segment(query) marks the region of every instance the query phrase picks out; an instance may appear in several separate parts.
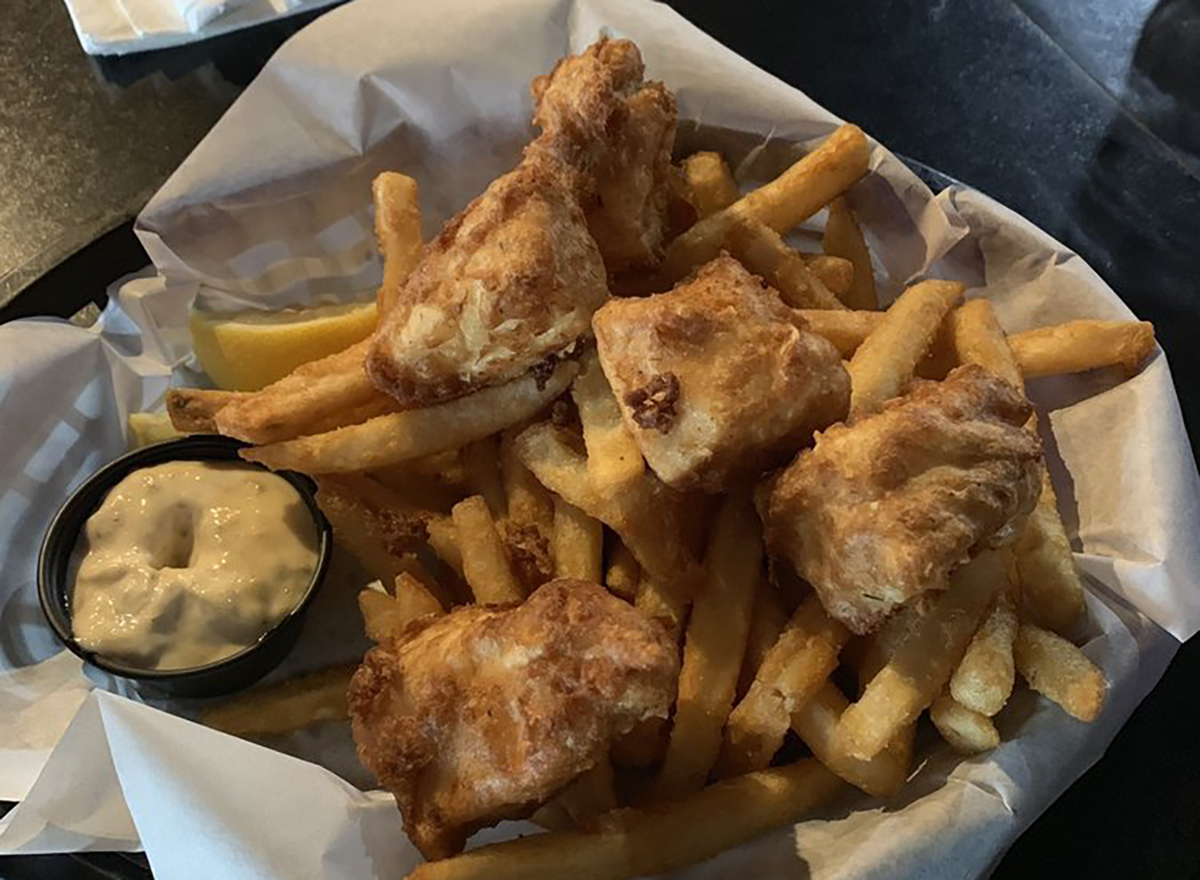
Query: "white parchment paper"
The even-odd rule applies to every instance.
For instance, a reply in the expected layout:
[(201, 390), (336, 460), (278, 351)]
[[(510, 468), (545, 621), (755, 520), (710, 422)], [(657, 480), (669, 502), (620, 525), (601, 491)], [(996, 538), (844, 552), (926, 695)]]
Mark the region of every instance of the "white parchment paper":
[[(191, 381), (187, 311), (196, 298), (212, 309), (235, 309), (369, 298), (381, 274), (371, 238), (369, 179), (384, 169), (400, 169), (419, 179), (428, 234), (512, 164), (531, 133), (528, 82), (565, 53), (580, 51), (602, 32), (636, 39), (652, 75), (674, 88), (681, 107), (680, 152), (706, 146), (726, 152), (745, 186), (769, 178), (840, 122), (805, 96), (732, 54), (664, 7), (635, 0), (440, 0), (436, 3), (360, 0), (333, 11), (287, 43), (146, 208), (137, 228), (157, 271), (122, 284), (98, 325), (87, 330), (55, 321), (20, 321), (0, 328), (0, 797), (23, 801), (0, 824), (0, 853), (145, 848), (158, 878), (396, 878), (417, 862), (390, 798), (370, 791), (344, 726), (328, 725), (256, 746), (192, 724), (196, 702), (152, 702), (59, 652), (37, 608), (33, 563), (49, 518), (74, 485), (124, 449), (124, 415), (156, 406), (171, 381)], [(1010, 842), (1098, 757), (1165, 668), (1178, 643), (1200, 628), (1200, 486), (1165, 359), (1160, 353), (1129, 382), (1104, 373), (1031, 382), (1030, 391), (1054, 428), (1047, 446), (1063, 512), (1090, 586), (1090, 618), (1078, 635), (1112, 685), (1101, 720), (1083, 726), (1027, 691), (997, 717), (1005, 743), (991, 754), (962, 762), (929, 737), (909, 788), (886, 806), (851, 796), (822, 815), (686, 871), (688, 877), (960, 877), (985, 875)], [(885, 298), (921, 275), (958, 278), (992, 301), (1010, 332), (1077, 317), (1131, 318), (1129, 310), (1077, 256), (989, 198), (957, 187), (934, 195), (890, 153), (876, 145), (871, 174), (849, 193), (875, 252)], [(275, 677), (359, 655), (364, 645), (351, 593), (364, 579), (349, 560), (340, 558), (294, 653)], [(532, 829), (511, 823), (477, 836), (478, 843)]]

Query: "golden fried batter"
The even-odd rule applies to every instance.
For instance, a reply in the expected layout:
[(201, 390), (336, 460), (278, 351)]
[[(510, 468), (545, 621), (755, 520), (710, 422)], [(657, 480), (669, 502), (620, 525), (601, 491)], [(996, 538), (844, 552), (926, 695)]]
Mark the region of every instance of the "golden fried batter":
[(538, 162), (526, 162), (497, 180), (444, 228), (407, 279), (396, 304), (378, 328), (365, 364), (372, 381), (406, 408), (426, 406), (515, 378), (549, 358), (570, 351), (581, 336), (590, 336), (590, 316), (608, 297), (604, 266), (572, 191), (558, 173)]
[(396, 797), (408, 835), (427, 858), (442, 858), (460, 851), (470, 833), (504, 819), (525, 817), (608, 753), (610, 741), (647, 717), (665, 718), (674, 699), (678, 668), (677, 648), (665, 630), (598, 585), (561, 578), (544, 585), (518, 606), (463, 606), (446, 615), (411, 624), (400, 642), (388, 642), (370, 651), (352, 681), (348, 701), (361, 760)]
[(641, 299), (612, 299), (593, 318), (601, 364), (622, 408), (622, 414), (648, 464), (664, 482), (676, 488), (720, 492), (771, 467), (783, 464), (811, 439), (813, 432), (846, 416), (851, 383), (837, 351), (829, 341), (807, 331), (805, 321), (783, 303), (778, 294), (725, 254), (670, 292)]
[(643, 83), (644, 67), (638, 47), (628, 40), (601, 39), (581, 54), (561, 59), (550, 74), (534, 79), (532, 90), (536, 105), (534, 123), (544, 131), (530, 150), (552, 152), (568, 165), (583, 171), (581, 198), (589, 226), (609, 272), (656, 265), (661, 257), (669, 192), (668, 181), (678, 113), (673, 96), (660, 82)]
[(816, 590), (827, 612), (859, 635), (875, 629), (894, 609), (926, 591), (946, 589), (949, 572), (979, 547), (1005, 544), (1013, 539), (1040, 494), (1040, 442), (1023, 427), (1033, 408), (1016, 387), (974, 365), (956, 368), (943, 383), (919, 382), (906, 396), (888, 403), (882, 411), (847, 425), (836, 425), (818, 436), (815, 448), (804, 452), (762, 491), (760, 501), (770, 553), (786, 558)]

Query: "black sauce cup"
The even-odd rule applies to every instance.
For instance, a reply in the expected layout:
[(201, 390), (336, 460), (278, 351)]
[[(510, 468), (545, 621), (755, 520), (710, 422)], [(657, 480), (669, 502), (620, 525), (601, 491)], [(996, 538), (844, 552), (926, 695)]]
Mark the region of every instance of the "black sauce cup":
[(135, 450), (102, 467), (75, 490), (53, 518), (42, 543), (38, 563), (38, 590), (42, 610), (57, 636), (70, 651), (99, 669), (135, 681), (139, 687), (170, 696), (193, 697), (213, 696), (246, 687), (275, 668), (296, 644), (305, 612), (326, 574), (332, 552), (332, 529), (315, 502), (315, 484), (306, 476), (292, 472), (277, 472), (298, 491), (317, 528), (319, 538), (318, 561), (308, 588), (299, 603), (252, 645), (222, 660), (196, 667), (173, 670), (158, 670), (141, 668), (101, 656), (81, 646), (72, 635), (71, 602), (73, 584), (72, 557), (88, 518), (97, 510), (110, 490), (130, 473), (143, 468), (172, 461), (233, 461), (254, 469), (260, 466), (242, 461), (237, 452), (248, 444), (218, 435), (193, 435)]

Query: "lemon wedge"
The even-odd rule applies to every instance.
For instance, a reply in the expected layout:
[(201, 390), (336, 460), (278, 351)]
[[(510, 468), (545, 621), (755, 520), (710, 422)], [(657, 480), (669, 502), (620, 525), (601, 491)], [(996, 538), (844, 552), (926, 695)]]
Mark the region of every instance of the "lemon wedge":
[(363, 339), (373, 331), (376, 323), (376, 303), (370, 302), (268, 312), (253, 311), (234, 314), (221, 314), (193, 311), (190, 322), (194, 350), (204, 370), (218, 387), (226, 390), (255, 391), (285, 376), (299, 365), (337, 352)]

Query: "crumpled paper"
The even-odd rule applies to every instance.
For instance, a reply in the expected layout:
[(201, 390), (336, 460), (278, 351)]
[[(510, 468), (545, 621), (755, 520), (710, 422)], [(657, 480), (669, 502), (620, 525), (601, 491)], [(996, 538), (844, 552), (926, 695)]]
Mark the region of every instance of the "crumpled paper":
[[(137, 228), (158, 273), (121, 284), (97, 326), (87, 330), (54, 321), (22, 321), (0, 327), (0, 390), (6, 454), (0, 466), (0, 797), (23, 801), (0, 824), (0, 853), (145, 848), (157, 877), (395, 878), (417, 862), (390, 798), (371, 792), (344, 726), (326, 725), (256, 746), (192, 724), (200, 702), (152, 700), (58, 652), (36, 605), (35, 550), (56, 507), (85, 475), (124, 450), (124, 415), (156, 405), (170, 382), (193, 381), (186, 313), (194, 300), (218, 311), (369, 298), (381, 274), (370, 231), (369, 180), (382, 169), (402, 169), (420, 181), (427, 235), (514, 162), (530, 135), (528, 81), (604, 33), (636, 39), (651, 74), (674, 88), (681, 110), (680, 149), (721, 148), (747, 187), (772, 176), (840, 122), (803, 95), (731, 53), (662, 6), (627, 0), (445, 0), (435, 5), (359, 0), (324, 17), (289, 41), (145, 209)], [(1091, 591), (1080, 642), (1112, 683), (1107, 708), (1097, 723), (1083, 726), (1031, 692), (1021, 692), (997, 719), (1005, 743), (989, 754), (962, 762), (931, 736), (919, 742), (917, 770), (906, 791), (886, 805), (853, 794), (809, 820), (723, 854), (683, 875), (839, 878), (982, 876), (1023, 829), (1098, 757), (1168, 664), (1178, 642), (1200, 628), (1199, 558), (1200, 486), (1165, 359), (1160, 353), (1130, 381), (1102, 373), (1031, 381), (1030, 391), (1054, 430), (1046, 435), (1052, 476)], [(934, 196), (899, 160), (877, 145), (870, 175), (848, 194), (871, 243), (885, 297), (921, 275), (958, 278), (992, 300), (1010, 332), (1077, 317), (1131, 318), (1129, 310), (1076, 255), (984, 195), (955, 186)], [(364, 646), (350, 595), (365, 578), (341, 558), (281, 675), (355, 656)], [(533, 830), (520, 822), (478, 834), (475, 844)]]

